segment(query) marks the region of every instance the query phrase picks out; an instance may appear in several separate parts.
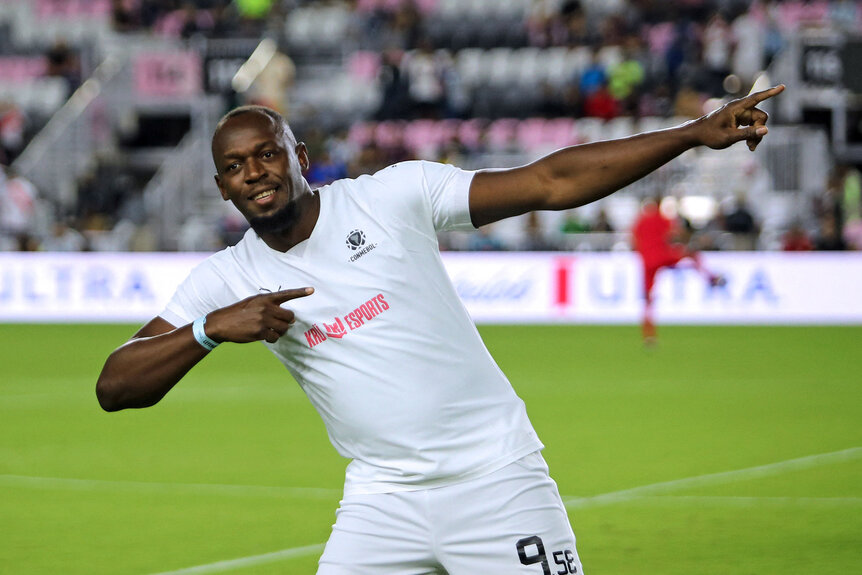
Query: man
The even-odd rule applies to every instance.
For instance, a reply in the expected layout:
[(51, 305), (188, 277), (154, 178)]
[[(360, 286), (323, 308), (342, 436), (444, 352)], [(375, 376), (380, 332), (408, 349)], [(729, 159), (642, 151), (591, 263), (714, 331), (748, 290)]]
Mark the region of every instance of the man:
[(682, 231), (675, 221), (665, 216), (661, 211), (661, 197), (655, 199), (649, 198), (644, 202), (641, 211), (632, 228), (632, 236), (634, 247), (641, 259), (643, 274), (643, 291), (644, 303), (641, 326), (644, 345), (649, 347), (655, 345), (657, 336), (653, 313), (653, 291), (658, 273), (661, 269), (674, 267), (685, 259), (690, 260), (695, 269), (703, 275), (712, 286), (724, 285), (724, 278), (709, 272), (703, 265), (699, 253), (687, 247), (681, 238)]
[(237, 245), (214, 255), (193, 270), (162, 313), (109, 356), (96, 385), (99, 402), (106, 411), (155, 405), (197, 363), (222, 342), (264, 341), (294, 376), (322, 417), (336, 451), (349, 458), (343, 499), (319, 568), (319, 574), (472, 573), (581, 573), (574, 537), (560, 497), (539, 451), (543, 448), (528, 419), (522, 403), (485, 348), (445, 272), (437, 247), (436, 230), (471, 229), (533, 210), (572, 208), (608, 195), (697, 144), (721, 148), (745, 139), (752, 150), (766, 133), (767, 115), (755, 105), (784, 90), (779, 86), (733, 102), (707, 116), (674, 129), (564, 149), (522, 168), (473, 172), (428, 162), (403, 162), (375, 173), (312, 190), (302, 174), (310, 166), (307, 152), (278, 114), (264, 108), (242, 107), (227, 114), (218, 125), (211, 145), (222, 198), (232, 201), (253, 227)]

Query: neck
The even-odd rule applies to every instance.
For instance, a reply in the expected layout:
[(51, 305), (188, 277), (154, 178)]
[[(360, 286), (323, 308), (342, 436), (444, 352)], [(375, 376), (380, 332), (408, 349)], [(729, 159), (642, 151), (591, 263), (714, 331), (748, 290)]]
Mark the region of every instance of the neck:
[(258, 235), (271, 249), (285, 253), (299, 243), (309, 238), (317, 222), (320, 212), (320, 198), (317, 192), (310, 190), (295, 203), (296, 211), (294, 221), (284, 229), (278, 232), (264, 233)]

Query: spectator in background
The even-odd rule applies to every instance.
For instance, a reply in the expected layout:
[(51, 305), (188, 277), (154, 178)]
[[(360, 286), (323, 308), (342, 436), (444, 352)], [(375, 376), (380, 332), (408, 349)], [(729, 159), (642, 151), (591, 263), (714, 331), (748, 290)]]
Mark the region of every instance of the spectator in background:
[(696, 118), (700, 116), (704, 113), (704, 98), (702, 94), (696, 90), (689, 84), (685, 84), (679, 88), (676, 94), (673, 107), (675, 116), (690, 118)]
[(328, 150), (324, 147), (320, 152), (317, 160), (312, 162), (306, 175), (307, 180), (314, 186), (320, 186), (328, 184), (336, 180), (347, 177), (348, 172), (346, 164), (333, 158)]
[(556, 251), (559, 247), (549, 239), (545, 231), (541, 218), (537, 212), (529, 212), (525, 217), (524, 238), (522, 249), (528, 251)]
[(652, 87), (642, 94), (638, 100), (637, 116), (642, 117), (649, 116), (664, 117), (668, 117), (672, 115), (674, 102), (669, 88), (667, 84), (662, 83)]
[(289, 119), (289, 92), (295, 80), (296, 74), (296, 67), (292, 59), (282, 51), (276, 50), (272, 57), (254, 80), (246, 93), (246, 103), (262, 105), (277, 111)]
[(838, 172), (839, 181), (838, 182), (842, 215), (842, 222), (853, 217), (853, 215), (858, 214), (862, 211), (862, 175), (859, 170), (852, 166), (846, 164), (839, 167)]
[(22, 151), (24, 144), (25, 115), (18, 105), (11, 101), (4, 101), (0, 100), (0, 164), (10, 164), (18, 155)]
[(859, 2), (855, 0), (831, 0), (829, 4), (829, 17), (832, 24), (843, 31), (850, 32), (857, 31), (860, 19), (860, 9)]
[(62, 217), (58, 217), (53, 224), (49, 235), (43, 239), (39, 247), (40, 251), (51, 252), (75, 252), (86, 251), (88, 247), (87, 241), (84, 235), (77, 231), (72, 225), (69, 219)]
[(500, 251), (505, 249), (503, 243), (493, 234), (493, 225), (486, 225), (479, 228), (468, 237), (467, 248), (470, 251)]
[(764, 45), (765, 39), (763, 27), (756, 17), (748, 11), (743, 11), (735, 18), (731, 24), (734, 41), (732, 61), (732, 71), (740, 80), (742, 85), (746, 87), (753, 83), (757, 74), (765, 69), (764, 57), (765, 53)]
[(58, 39), (49, 49), (46, 54), (47, 65), (46, 70), (46, 75), (52, 77), (58, 77), (64, 79), (67, 85), (67, 97), (73, 93), (80, 85), (82, 80), (82, 74), (80, 60), (77, 53), (69, 47), (64, 39)]
[(593, 47), (591, 54), (591, 60), (588, 66), (584, 70), (581, 75), (578, 82), (578, 87), (580, 95), (585, 98), (601, 88), (606, 86), (608, 81), (607, 72), (604, 64), (600, 61), (598, 49)]
[(605, 209), (601, 208), (598, 212), (594, 221), (590, 228), (594, 232), (608, 233), (616, 231), (609, 220)]
[(235, 0), (234, 2), (240, 21), (240, 28), (243, 33), (252, 35), (259, 34), (264, 30), (268, 19), (274, 7), (274, 0)]
[(846, 249), (846, 245), (842, 236), (840, 224), (833, 213), (827, 212), (820, 217), (818, 234), (815, 239), (814, 246), (815, 250), (822, 251), (841, 251)]
[(862, 251), (862, 218), (858, 213), (856, 216), (848, 220), (844, 225), (842, 235), (847, 248), (847, 249), (857, 251)]
[(31, 251), (36, 249), (37, 241), (31, 234), (35, 226), (37, 193), (35, 186), (28, 180), (14, 172), (11, 168), (0, 166), (0, 251)]
[(577, 209), (566, 210), (560, 230), (563, 234), (570, 234), (585, 233), (591, 231), (591, 227), (590, 224), (582, 219)]
[(733, 32), (727, 21), (720, 12), (716, 12), (710, 19), (703, 32), (703, 65), (707, 75), (707, 81), (708, 93), (712, 96), (718, 97), (724, 95), (723, 86), (724, 78), (730, 73), (731, 59), (734, 47), (734, 41)]
[(724, 214), (723, 221), (724, 230), (730, 233), (732, 237), (732, 245), (734, 250), (750, 251), (756, 249), (757, 242), (760, 231), (760, 227), (750, 209), (747, 202), (745, 194), (741, 192), (736, 195), (732, 209)]
[(424, 37), (420, 42), (418, 48), (407, 53), (402, 60), (402, 70), (406, 78), (408, 91), (413, 110), (412, 116), (430, 119), (438, 119), (445, 108), (445, 92), (444, 79), (447, 67), (451, 66), (452, 62), (439, 53), (435, 53), (429, 39)]
[(141, 25), (141, 21), (134, 8), (134, 4), (133, 0), (111, 0), (111, 11), (113, 28), (117, 31), (123, 33), (136, 31)]
[(643, 63), (645, 57), (642, 44), (638, 36), (630, 34), (625, 41), (625, 50), (623, 60), (608, 70), (609, 90), (614, 99), (621, 103), (621, 107), (628, 116), (637, 112), (637, 97), (640, 86), (645, 82), (645, 67)]
[(609, 120), (620, 116), (620, 107), (618, 102), (613, 96), (606, 85), (602, 85), (584, 98), (583, 107), (584, 116)]
[(795, 220), (782, 238), (782, 250), (791, 252), (798, 251), (811, 251), (813, 248), (813, 244), (808, 234), (805, 230), (800, 221)]
[(401, 67), (403, 53), (400, 49), (392, 47), (385, 50), (382, 55), (382, 61), (378, 75), (378, 81), (381, 88), (382, 98), (380, 105), (375, 114), (375, 119), (379, 121), (400, 118), (405, 116), (409, 103), (409, 96), (406, 79)]

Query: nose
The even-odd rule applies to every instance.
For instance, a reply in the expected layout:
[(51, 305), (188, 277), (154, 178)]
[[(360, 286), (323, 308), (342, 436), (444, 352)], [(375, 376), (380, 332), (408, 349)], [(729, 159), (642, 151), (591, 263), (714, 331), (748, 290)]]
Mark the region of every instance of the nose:
[(250, 158), (246, 164), (246, 171), (245, 178), (247, 183), (251, 183), (257, 181), (263, 177), (266, 173), (263, 163), (257, 158)]

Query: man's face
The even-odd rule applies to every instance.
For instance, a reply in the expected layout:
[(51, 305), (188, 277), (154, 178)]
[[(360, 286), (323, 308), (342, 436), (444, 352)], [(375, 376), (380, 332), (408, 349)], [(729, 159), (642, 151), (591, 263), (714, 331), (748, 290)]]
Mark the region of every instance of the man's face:
[(293, 211), (293, 205), (309, 188), (301, 172), (309, 167), (307, 153), (303, 144), (293, 146), (271, 118), (263, 114), (250, 112), (233, 117), (224, 124), (213, 141), (213, 158), (217, 169), (216, 182), (223, 198), (231, 201), (256, 230), (262, 224), (266, 229), (257, 231), (273, 232), (282, 230), (269, 229), (273, 221), (278, 221), (278, 226), (286, 227), (292, 224), (290, 215)]

